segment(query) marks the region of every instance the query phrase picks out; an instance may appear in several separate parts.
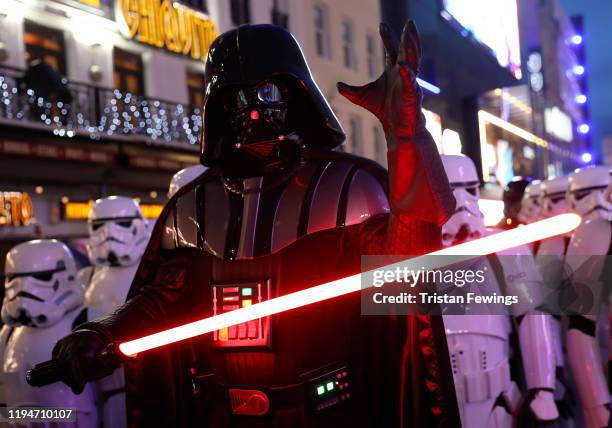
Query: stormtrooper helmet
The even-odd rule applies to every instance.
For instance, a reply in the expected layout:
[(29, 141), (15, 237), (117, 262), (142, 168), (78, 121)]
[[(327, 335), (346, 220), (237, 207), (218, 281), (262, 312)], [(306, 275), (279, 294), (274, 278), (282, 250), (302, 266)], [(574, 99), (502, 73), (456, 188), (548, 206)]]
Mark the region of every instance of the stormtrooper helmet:
[(442, 161), (456, 200), (456, 206), (455, 211), (451, 217), (442, 227), (442, 241), (445, 246), (454, 245), (465, 241), (483, 236), (485, 232), (484, 216), (480, 210), (478, 205), (479, 197), (479, 185), (480, 183), (474, 163), (469, 157), (462, 155), (441, 155)]
[(195, 165), (183, 169), (174, 174), (169, 185), (168, 198), (172, 198), (178, 190), (198, 177), (208, 169), (202, 165)]
[(543, 182), (541, 186), (540, 203), (541, 209), (540, 218), (546, 218), (565, 213), (568, 211), (568, 205), (566, 197), (566, 193), (568, 188), (568, 177), (566, 176), (549, 179)]
[(77, 307), (83, 302), (84, 288), (77, 279), (77, 273), (75, 261), (70, 251), (62, 242), (55, 240), (34, 240), (17, 245), (7, 253), (5, 267), (5, 295), (1, 312), (1, 316), (4, 323), (13, 326), (19, 325), (44, 328), (53, 325), (63, 318), (66, 313)]
[(589, 167), (578, 169), (570, 176), (567, 196), (568, 204), (571, 210), (579, 214), (586, 219), (602, 218), (603, 219), (612, 220), (612, 185), (611, 172), (608, 167), (600, 166)]
[(143, 254), (149, 239), (148, 225), (142, 214), (139, 204), (132, 198), (120, 196), (112, 196), (106, 198), (98, 199), (93, 205), (88, 216), (89, 236), (87, 248), (90, 261), (97, 266), (127, 266), (137, 263)]
[(525, 192), (521, 203), (521, 207), (518, 218), (522, 222), (526, 224), (532, 223), (539, 218), (541, 209), (540, 200), (542, 181), (536, 180), (531, 183), (525, 188)]

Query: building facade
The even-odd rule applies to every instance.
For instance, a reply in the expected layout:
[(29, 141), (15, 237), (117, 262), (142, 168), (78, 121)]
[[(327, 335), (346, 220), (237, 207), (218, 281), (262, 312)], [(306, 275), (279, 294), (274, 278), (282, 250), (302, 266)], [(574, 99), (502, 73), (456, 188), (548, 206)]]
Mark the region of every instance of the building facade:
[(386, 148), (382, 131), (374, 116), (348, 102), (337, 93), (336, 81), (364, 85), (382, 72), (383, 51), (378, 35), (379, 5), (376, 0), (241, 0), (186, 0), (179, 2), (164, 0), (1, 0), (0, 5), (0, 192), (0, 257), (17, 241), (39, 237), (75, 238), (86, 235), (86, 218), (89, 205), (96, 198), (114, 194), (136, 197), (141, 201), (149, 218), (155, 219), (165, 201), (170, 178), (178, 169), (198, 163), (200, 133), (202, 128), (203, 66), (208, 46), (216, 35), (242, 24), (251, 23), (273, 23), (287, 27), (300, 43), (316, 80), (347, 132), (347, 142), (343, 149), (386, 163)]

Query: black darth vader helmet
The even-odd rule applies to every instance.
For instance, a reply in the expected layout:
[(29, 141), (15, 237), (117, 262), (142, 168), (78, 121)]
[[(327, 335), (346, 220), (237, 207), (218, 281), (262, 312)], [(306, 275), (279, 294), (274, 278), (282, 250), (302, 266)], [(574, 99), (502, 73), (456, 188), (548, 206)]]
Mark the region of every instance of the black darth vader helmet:
[(240, 146), (251, 147), (250, 152), (257, 154), (266, 150), (266, 143), (281, 140), (298, 140), (302, 146), (332, 149), (343, 142), (345, 137), (342, 128), (313, 79), (299, 45), (290, 33), (281, 27), (270, 25), (244, 25), (220, 35), (211, 45), (205, 64), (204, 128), (202, 137), (201, 162), (207, 166), (217, 165), (240, 152), (247, 152)]

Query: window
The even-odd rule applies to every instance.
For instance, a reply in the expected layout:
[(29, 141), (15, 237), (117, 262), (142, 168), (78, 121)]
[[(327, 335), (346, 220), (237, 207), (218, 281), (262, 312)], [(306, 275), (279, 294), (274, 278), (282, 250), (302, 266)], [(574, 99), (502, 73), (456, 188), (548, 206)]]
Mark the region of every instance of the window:
[(290, 28), (289, 27), (289, 20), (287, 0), (274, 0), (273, 4), (272, 13), (272, 23), (280, 26), (286, 29)]
[(144, 95), (144, 87), (143, 66), (141, 56), (137, 54), (131, 53), (115, 47), (113, 52), (114, 64), (114, 80), (115, 88), (120, 90), (122, 92)]
[(328, 25), (327, 12), (325, 7), (319, 5), (313, 6), (313, 17), (315, 33), (315, 42), (317, 54), (321, 57), (330, 58)]
[(374, 145), (374, 159), (382, 165), (386, 165), (386, 141), (384, 137), (383, 131), (379, 125), (374, 125), (373, 129)]
[(353, 30), (352, 23), (345, 21), (341, 25), (342, 37), (342, 44), (343, 58), (344, 64), (347, 68), (356, 69), (354, 50), (354, 45)]
[(351, 150), (354, 154), (358, 154), (358, 155), (363, 153), (363, 142), (361, 124), (361, 120), (357, 117), (352, 117), (349, 122), (349, 128), (350, 136), (349, 134), (351, 145)]
[(208, 13), (208, 4), (207, 0), (181, 0), (181, 4), (182, 3), (191, 7), (194, 9), (199, 10), (205, 13)]
[(50, 66), (58, 73), (64, 76), (66, 75), (66, 62), (64, 41), (63, 32), (48, 28), (26, 20), (24, 27), (25, 59), (28, 66), (33, 60), (41, 60)]
[(203, 106), (203, 102), (205, 89), (204, 84), (204, 75), (200, 73), (188, 71), (187, 74), (187, 83), (188, 91), (189, 105), (193, 107), (197, 107), (201, 109)]
[(377, 77), (378, 70), (377, 63), (376, 44), (374, 36), (367, 34), (366, 38), (367, 60), (368, 74), (371, 79)]
[(230, 9), (231, 17), (233, 24), (237, 26), (240, 25), (250, 23), (250, 9), (249, 0), (231, 0), (230, 5)]

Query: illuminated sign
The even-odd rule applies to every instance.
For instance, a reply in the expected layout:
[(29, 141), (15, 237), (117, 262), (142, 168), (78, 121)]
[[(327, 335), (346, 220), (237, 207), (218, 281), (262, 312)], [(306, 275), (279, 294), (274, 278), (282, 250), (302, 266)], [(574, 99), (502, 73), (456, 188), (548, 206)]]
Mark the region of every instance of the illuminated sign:
[(178, 3), (167, 0), (116, 0), (116, 15), (122, 31), (126, 36), (146, 44), (152, 45), (160, 48), (164, 47), (172, 52), (184, 55), (190, 55), (193, 59), (204, 60), (210, 45), (217, 35), (217, 30), (215, 25), (206, 14), (194, 10)]
[(471, 34), (475, 39), (490, 49), (501, 66), (509, 69), (516, 79), (521, 79), (521, 57), (517, 5), (517, 0), (443, 0), (444, 9), (441, 13), (442, 17), (460, 27), (460, 31), (463, 36), (467, 37)]
[(33, 213), (32, 202), (28, 194), (24, 192), (0, 192), (0, 227), (7, 226), (24, 226), (29, 224), (33, 218)]
[(573, 138), (573, 127), (571, 118), (555, 105), (554, 107), (545, 109), (544, 115), (545, 129), (547, 133), (560, 139), (567, 142), (571, 142)]
[(442, 141), (441, 145), (442, 149), (441, 153), (448, 154), (452, 154), (457, 155), (462, 153), (462, 145), (459, 133), (449, 128), (443, 130), (442, 137)]
[[(63, 218), (66, 220), (87, 220), (91, 206), (93, 205), (93, 201), (87, 202), (75, 202), (71, 201), (63, 204)], [(141, 210), (145, 218), (150, 219), (154, 219), (158, 218), (164, 206), (161, 204), (140, 204)]]
[(425, 117), (426, 121), (426, 128), (432, 136), (437, 147), (439, 152), (442, 153), (441, 149), (442, 147), (442, 124), (440, 115), (428, 110), (423, 108), (422, 111)]

